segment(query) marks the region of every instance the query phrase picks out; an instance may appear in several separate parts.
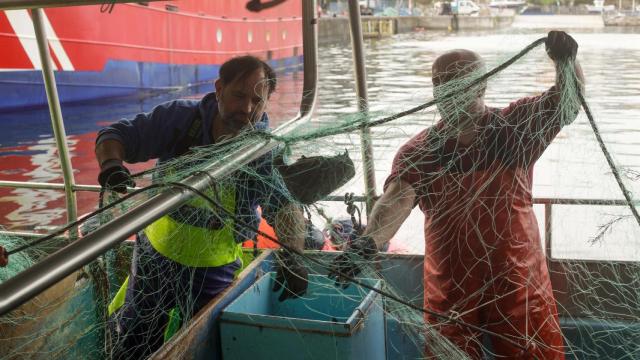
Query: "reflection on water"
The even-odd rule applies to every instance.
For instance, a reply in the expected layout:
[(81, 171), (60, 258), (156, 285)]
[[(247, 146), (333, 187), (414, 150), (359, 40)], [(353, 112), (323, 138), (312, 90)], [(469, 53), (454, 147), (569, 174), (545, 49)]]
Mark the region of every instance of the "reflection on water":
[[(366, 48), (370, 109), (374, 117), (387, 115), (423, 103), (431, 98), (431, 62), (441, 53), (452, 48), (468, 48), (476, 51), (486, 59), (488, 67), (494, 67), (537, 39), (546, 35), (548, 18), (536, 17), (538, 21), (527, 18), (513, 28), (500, 31), (450, 34), (431, 31), (397, 35), (391, 38), (366, 41)], [(609, 147), (620, 167), (632, 171), (640, 171), (640, 126), (636, 120), (640, 111), (640, 35), (629, 30), (589, 26), (570, 30), (580, 45), (579, 58), (587, 79), (587, 99)], [(582, 112), (575, 123), (565, 128), (545, 153), (536, 167), (534, 196), (539, 197), (582, 198), (621, 198), (621, 194), (596, 143), (585, 116)], [(617, 224), (600, 243), (592, 245), (590, 241), (598, 231), (598, 226), (617, 214), (630, 215), (629, 209), (615, 207), (562, 206), (554, 208), (553, 229), (553, 250), (556, 257), (639, 259), (640, 231), (631, 218)], [(0, 169), (1, 179), (41, 181), (61, 181), (52, 146), (47, 114), (43, 111), (12, 115), (0, 114), (0, 121), (12, 129), (12, 133), (0, 135), (2, 163)], [(160, 99), (147, 99), (125, 104), (92, 104), (83, 109), (67, 108), (63, 109), (72, 144), (73, 161), (78, 183), (95, 184), (96, 172), (92, 151), (95, 132), (102, 125), (149, 109)], [(320, 48), (320, 74), (319, 99), (315, 122), (324, 124), (353, 113), (357, 109), (354, 91), (352, 57), (349, 46), (338, 44)], [(513, 100), (542, 91), (554, 82), (554, 70), (543, 49), (539, 47), (488, 83), (487, 105), (503, 107)], [(37, 224), (52, 224), (63, 215), (61, 210), (39, 210), (46, 203), (49, 209), (65, 206), (59, 193), (0, 189), (1, 222), (12, 227), (30, 230)], [(378, 192), (390, 168), (390, 162), (399, 146), (415, 133), (436, 121), (436, 114), (429, 109), (373, 131)], [(302, 76), (298, 73), (283, 76), (270, 111), (276, 123), (295, 115), (300, 95)], [(415, 211), (396, 238), (407, 239), (411, 251), (422, 252), (422, 215)], [(327, 146), (350, 147), (360, 141), (356, 135), (332, 138)], [(96, 205), (92, 194), (82, 194), (86, 204), (80, 213), (89, 211)], [(358, 191), (363, 181), (361, 176), (342, 190)], [(627, 185), (636, 193), (640, 193), (640, 180), (628, 180)], [(334, 210), (344, 212), (343, 206), (333, 205)], [(538, 215), (541, 226), (544, 218), (541, 210)]]

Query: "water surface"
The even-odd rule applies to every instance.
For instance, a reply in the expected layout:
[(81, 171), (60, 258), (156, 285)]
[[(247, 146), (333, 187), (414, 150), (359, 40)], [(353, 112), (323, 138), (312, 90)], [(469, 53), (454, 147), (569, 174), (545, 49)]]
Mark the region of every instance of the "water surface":
[[(378, 40), (367, 40), (365, 46), (367, 65), (370, 107), (373, 116), (383, 116), (415, 106), (431, 99), (431, 63), (442, 52), (455, 48), (470, 48), (484, 57), (489, 68), (495, 67), (553, 28), (568, 24), (573, 27), (568, 30), (580, 44), (578, 55), (587, 80), (586, 97), (607, 144), (617, 163), (626, 174), (625, 183), (636, 193), (640, 193), (640, 127), (637, 120), (640, 113), (640, 33), (632, 29), (602, 27), (593, 17), (571, 17), (571, 21), (558, 17), (531, 16), (519, 18), (512, 28), (496, 31), (464, 32), (455, 34), (433, 31), (415, 32)], [(622, 195), (605, 161), (582, 111), (576, 122), (563, 130), (538, 162), (535, 172), (534, 197), (620, 199)], [(553, 255), (559, 257), (600, 258), (624, 260), (640, 260), (640, 229), (631, 218), (618, 222), (594, 245), (593, 240), (602, 225), (617, 217), (630, 215), (630, 211), (622, 207), (556, 206), (553, 211)], [(0, 179), (45, 182), (62, 182), (46, 109), (0, 114), (5, 131), (0, 137)], [(97, 169), (92, 151), (96, 132), (101, 126), (152, 108), (155, 104), (178, 96), (199, 98), (208, 88), (188, 94), (167, 94), (161, 97), (142, 99), (110, 100), (63, 107), (76, 181), (81, 184), (96, 184)], [(314, 124), (328, 124), (353, 114), (357, 110), (354, 89), (352, 58), (348, 43), (320, 47), (319, 98)], [(0, 224), (14, 230), (41, 230), (63, 222), (65, 214), (63, 193), (58, 191), (19, 189), (0, 189)], [(488, 105), (502, 107), (521, 97), (534, 95), (551, 86), (554, 80), (554, 70), (543, 49), (539, 47), (489, 82), (486, 97)], [(435, 112), (427, 110), (373, 131), (378, 193), (390, 169), (391, 160), (399, 146), (413, 135), (438, 120)], [(271, 106), (272, 120), (277, 124), (295, 115), (301, 91), (302, 73), (282, 74), (278, 92)], [(416, 209), (397, 236), (405, 250), (423, 253), (422, 214)], [(349, 148), (357, 163), (360, 157), (357, 151), (358, 135), (332, 138), (306, 150), (311, 153), (328, 149)], [(96, 194), (79, 192), (80, 213), (90, 212), (96, 205)], [(363, 179), (360, 175), (340, 192), (360, 190)], [(335, 214), (344, 214), (344, 206), (335, 204), (329, 206)], [(134, 172), (152, 165), (148, 163), (131, 167)], [(542, 208), (537, 207), (541, 227), (544, 220)]]

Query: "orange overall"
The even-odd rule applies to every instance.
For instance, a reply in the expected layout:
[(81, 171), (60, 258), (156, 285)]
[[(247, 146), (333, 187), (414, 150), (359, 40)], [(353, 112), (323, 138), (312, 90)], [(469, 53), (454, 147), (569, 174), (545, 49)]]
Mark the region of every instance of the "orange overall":
[[(444, 136), (442, 123), (423, 131), (403, 146), (395, 157), (392, 172), (386, 183), (398, 178), (412, 185), (425, 218), (424, 301), (425, 308), (456, 317), (463, 321), (511, 338), (527, 350), (523, 350), (497, 337), (490, 338), (496, 358), (504, 357), (511, 358), (564, 359), (562, 335), (559, 326), (556, 307), (532, 202), (533, 165), (561, 128), (554, 98), (546, 93), (538, 97), (521, 99), (502, 110), (488, 109), (482, 121), (482, 129), (472, 143), (465, 145)], [(475, 359), (482, 357), (481, 333), (427, 314), (424, 320)]]

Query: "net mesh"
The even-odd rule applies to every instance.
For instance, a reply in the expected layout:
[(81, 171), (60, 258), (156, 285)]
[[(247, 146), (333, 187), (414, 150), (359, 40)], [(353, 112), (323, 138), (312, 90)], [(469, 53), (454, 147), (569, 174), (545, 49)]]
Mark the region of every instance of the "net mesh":
[[(139, 205), (159, 193), (186, 189), (175, 184), (192, 175), (201, 173), (251, 143), (261, 143), (266, 139), (282, 144), (278, 150), (289, 164), (304, 155), (360, 154), (360, 129), (370, 127), (374, 143), (399, 134), (414, 141), (396, 158), (394, 176), (410, 182), (426, 218), (425, 289), (422, 284), (423, 262), (413, 265), (384, 258), (356, 259), (364, 278), (383, 278), (384, 311), (419, 358), (460, 359), (478, 355), (473, 351), (501, 354), (505, 347), (514, 346), (532, 354), (552, 354), (563, 351), (585, 358), (607, 353), (616, 358), (636, 358), (638, 354), (639, 263), (564, 259), (547, 262), (531, 202), (531, 169), (562, 127), (572, 124), (581, 106), (573, 65), (567, 63), (558, 68), (558, 88), (516, 105), (508, 114), (495, 110), (480, 122), (469, 109), (499, 76), (497, 70), (488, 75), (483, 67), (474, 67), (461, 76), (434, 89), (434, 100), (414, 110), (412, 117), (399, 116), (390, 110), (373, 109), (366, 114), (345, 114), (328, 122), (309, 122), (284, 135), (247, 133), (221, 145), (192, 148), (188, 154), (163, 163), (135, 178), (138, 186), (146, 188), (82, 224), (84, 234)], [(198, 268), (181, 266), (157, 254), (147, 241), (138, 241), (132, 253), (131, 245), (122, 245), (60, 282), (24, 306), (0, 318), (0, 346), (3, 359), (34, 358), (108, 358), (125, 345), (129, 356), (148, 355), (168, 340), (198, 312), (219, 289), (209, 288), (205, 279), (212, 275)], [(246, 165), (202, 192), (213, 201), (198, 194), (188, 205), (198, 210), (182, 212), (168, 239), (182, 234), (197, 235), (191, 224), (216, 223), (241, 239), (254, 232), (259, 225), (246, 219), (234, 218), (227, 206), (237, 187), (250, 186), (259, 189), (263, 195), (284, 194), (288, 203), (298, 201), (287, 192), (277, 171), (265, 175), (254, 162)], [(636, 221), (627, 202), (619, 201), (608, 217), (597, 221), (602, 228), (586, 237), (593, 244), (607, 246), (607, 242), (621, 234), (616, 228)], [(57, 246), (48, 241), (11, 255), (9, 267), (0, 269), (0, 283), (32, 265)], [(319, 202), (307, 208), (315, 225), (336, 232), (335, 220), (346, 215), (341, 205)], [(315, 273), (326, 276), (331, 264), (331, 256), (296, 255), (299, 261)], [(553, 284), (561, 321), (565, 349), (553, 341), (557, 320), (546, 267), (554, 279), (564, 279)], [(415, 116), (434, 120), (432, 127), (417, 137), (405, 129), (414, 127)], [(611, 171), (624, 174), (618, 184), (630, 186), (639, 176), (631, 168), (615, 167)], [(2, 235), (0, 243), (10, 251), (29, 243), (23, 240)], [(358, 187), (362, 180), (361, 162), (356, 162), (359, 174), (335, 194)], [(326, 235), (325, 248), (339, 248), (347, 239)], [(143, 304), (135, 310), (117, 306), (118, 299)], [(127, 275), (130, 288), (134, 281), (139, 293), (127, 293), (121, 285)], [(115, 194), (107, 193), (105, 206), (120, 198)], [(406, 244), (403, 251), (412, 252), (422, 245)], [(492, 332), (491, 336), (469, 326), (470, 323)], [(193, 353), (193, 349), (177, 347), (180, 354)], [(250, 263), (251, 255), (244, 254), (244, 267)], [(394, 343), (397, 354), (408, 350)], [(128, 273), (131, 258), (136, 274)], [(402, 239), (393, 239), (392, 244), (402, 244)], [(193, 247), (177, 251), (194, 252)]]

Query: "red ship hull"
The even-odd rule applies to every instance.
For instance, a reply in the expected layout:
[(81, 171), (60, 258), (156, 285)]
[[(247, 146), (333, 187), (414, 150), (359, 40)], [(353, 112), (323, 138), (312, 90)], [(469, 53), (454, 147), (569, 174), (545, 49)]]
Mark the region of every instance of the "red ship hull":
[[(209, 82), (217, 77), (218, 66), (231, 57), (244, 54), (256, 55), (268, 61), (278, 70), (300, 66), (302, 57), (301, 2), (289, 1), (270, 9), (255, 13), (245, 10), (245, 1), (190, 1), (158, 2), (116, 5), (112, 13), (102, 13), (99, 6), (88, 6), (46, 9), (44, 23), (47, 32), (50, 51), (55, 67), (61, 102), (72, 102), (105, 97), (129, 96), (136, 93), (154, 93), (185, 88)], [(31, 17), (27, 10), (0, 11), (0, 48), (4, 50), (0, 62), (0, 106), (2, 110), (46, 105), (46, 101)]]

